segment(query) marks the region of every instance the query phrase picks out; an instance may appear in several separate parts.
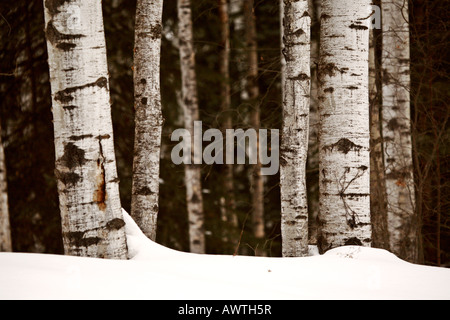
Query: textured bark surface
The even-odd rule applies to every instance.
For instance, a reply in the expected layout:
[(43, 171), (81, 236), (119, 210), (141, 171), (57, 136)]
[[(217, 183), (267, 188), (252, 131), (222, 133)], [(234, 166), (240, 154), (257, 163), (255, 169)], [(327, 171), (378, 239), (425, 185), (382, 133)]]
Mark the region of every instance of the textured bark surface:
[(308, 147), (310, 92), (310, 30), (311, 20), (308, 11), (308, 1), (296, 1), (284, 0), (283, 34), (283, 47), (282, 52), (286, 62), (284, 69), (283, 84), (283, 116), (280, 164), (282, 256), (289, 257), (307, 256), (308, 252), (308, 213), (306, 179), (306, 166)]
[(411, 261), (416, 261), (418, 253), (417, 236), (418, 223), (416, 219), (414, 205), (415, 201), (412, 159), (412, 151), (410, 117), (410, 51), (408, 9), (408, 2), (401, 0), (392, 0), (388, 1), (382, 0), (382, 42), (382, 121), (386, 178), (386, 185), (388, 201), (388, 218), (391, 250), (401, 258)]
[(55, 1), (44, 0), (45, 12), (46, 33), (49, 61), (55, 141), (56, 166), (55, 173), (58, 183), (58, 187), (65, 254), (92, 257), (127, 259), (127, 247), (121, 208), (114, 150), (105, 41), (101, 2), (93, 0), (82, 1), (78, 0)]
[[(1, 134), (0, 135), (0, 252), (11, 252), (12, 248), (11, 233), (9, 215), (8, 196), (7, 185), (7, 180), (5, 160), (4, 150), (1, 137)], [(0, 128), (0, 133), (1, 133), (1, 126)]]
[[(194, 121), (199, 120), (199, 114), (197, 92), (197, 84), (195, 68), (195, 56), (193, 40), (193, 32), (191, 6), (190, 0), (178, 0), (179, 38), (180, 63), (181, 67), (182, 85), (182, 100), (184, 112), (185, 127), (190, 133), (193, 139), (200, 138), (194, 136)], [(186, 195), (189, 225), (190, 247), (190, 251), (194, 253), (205, 253), (204, 218), (201, 176), (201, 169), (198, 165), (202, 162), (201, 155), (192, 153), (193, 164), (185, 165), (185, 173)], [(193, 146), (190, 150), (194, 151)]]
[(320, 200), (319, 229), (318, 244), (321, 252), (341, 245), (359, 245), (370, 246), (371, 242), (370, 208), (369, 105), (368, 73), (370, 1), (366, 0), (357, 2), (350, 0), (339, 1), (323, 0), (321, 11), (321, 40), (319, 72), (320, 130), (320, 162), (319, 166)]
[(157, 216), (159, 209), (159, 183), (161, 136), (163, 119), (162, 120), (160, 85), (160, 61), (163, 1), (138, 0), (137, 5), (135, 35), (134, 62), (135, 112), (135, 134), (131, 215), (144, 233), (152, 240), (156, 239)]
[[(258, 77), (258, 58), (257, 45), (256, 18), (254, 12), (254, 0), (244, 0), (244, 9), (245, 31), (247, 58), (247, 75), (246, 82), (249, 101), (252, 107), (250, 115), (250, 126), (255, 129), (258, 134), (258, 149), (259, 146), (260, 112)], [(265, 235), (264, 210), (264, 182), (261, 173), (261, 164), (258, 156), (257, 164), (253, 165), (251, 177), (252, 209), (252, 223), (254, 236), (258, 239), (263, 239)], [(258, 249), (256, 255), (263, 255), (263, 251)]]

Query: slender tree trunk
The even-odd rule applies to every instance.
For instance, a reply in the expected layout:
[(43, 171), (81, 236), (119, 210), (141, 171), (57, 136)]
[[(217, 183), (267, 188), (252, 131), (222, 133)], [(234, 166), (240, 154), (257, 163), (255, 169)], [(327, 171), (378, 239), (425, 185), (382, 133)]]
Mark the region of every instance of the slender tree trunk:
[(159, 206), (159, 179), (161, 136), (163, 121), (161, 107), (160, 80), (160, 51), (161, 45), (163, 1), (138, 0), (137, 4), (135, 36), (134, 65), (135, 109), (135, 136), (131, 214), (143, 232), (152, 240), (156, 239), (157, 218)]
[[(9, 211), (8, 200), (7, 181), (6, 166), (4, 150), (2, 140), (0, 135), (0, 252), (11, 252), (12, 250), (11, 232), (10, 228)], [(1, 134), (1, 125), (0, 127), (0, 132)]]
[(371, 246), (370, 205), (370, 162), (369, 100), (368, 77), (370, 0), (355, 1), (351, 0), (336, 1), (324, 0), (322, 4), (321, 25), (321, 40), (319, 73), (320, 127), (320, 163), (319, 167), (320, 193), (319, 235), (318, 240), (319, 249), (322, 253), (331, 248), (344, 245), (356, 245)]
[(320, 4), (321, 0), (308, 0), (309, 7), (309, 11), (311, 18), (311, 61), (310, 65), (311, 71), (311, 90), (309, 120), (309, 141), (308, 148), (307, 171), (308, 204), (309, 218), (309, 238), (312, 243), (316, 245), (317, 231), (317, 218), (319, 210), (319, 177), (318, 173), (319, 169), (319, 156), (318, 141), (319, 119), (318, 80), (317, 78), (319, 57), (320, 33)]
[[(191, 4), (190, 0), (178, 0), (179, 38), (180, 60), (182, 80), (182, 100), (185, 117), (185, 127), (194, 139), (194, 121), (199, 121), (199, 113), (197, 93), (197, 84), (195, 68), (195, 56), (193, 38), (193, 32), (191, 8)], [(190, 251), (194, 253), (205, 253), (204, 219), (201, 176), (201, 169), (199, 165), (202, 159), (197, 159), (197, 155), (193, 154), (193, 164), (186, 164), (185, 169), (186, 196), (189, 224), (190, 246)]]
[(382, 121), (386, 175), (386, 185), (388, 201), (388, 218), (391, 250), (400, 257), (412, 262), (418, 259), (418, 243), (417, 239), (418, 223), (415, 213), (415, 198), (412, 159), (411, 127), (410, 122), (410, 50), (408, 12), (408, 1), (400, 0), (381, 0), (383, 18), (382, 29), (383, 33), (382, 58), (382, 69), (383, 73), (382, 88)]
[[(221, 46), (219, 61), (219, 70), (222, 78), (220, 92), (222, 128), (222, 132), (226, 132), (226, 129), (233, 129), (233, 122), (231, 114), (231, 104), (230, 71), (230, 35), (229, 12), (229, 8), (227, 0), (219, 0), (219, 12), (221, 36), (220, 46)], [(238, 222), (235, 210), (236, 209), (234, 191), (234, 177), (232, 164), (223, 164), (223, 195), (224, 201), (221, 201), (222, 212), (223, 216), (222, 219), (225, 223), (224, 234), (224, 241), (229, 250), (233, 253), (237, 242), (237, 234)]]
[(282, 52), (286, 61), (285, 72), (283, 79), (283, 122), (282, 129), (280, 174), (281, 196), (281, 217), (282, 255), (286, 257), (306, 256), (308, 252), (308, 213), (306, 179), (306, 165), (308, 148), (310, 94), (310, 30), (311, 20), (308, 10), (308, 0), (298, 1), (284, 0), (283, 37), (283, 48)]
[[(259, 141), (260, 117), (260, 108), (258, 78), (258, 59), (257, 44), (256, 21), (254, 10), (254, 0), (244, 0), (245, 33), (247, 56), (247, 90), (252, 108), (250, 116), (250, 124), (257, 132), (258, 151), (260, 146)], [(252, 219), (253, 233), (256, 239), (263, 239), (265, 235), (264, 208), (264, 182), (261, 173), (261, 164), (258, 156), (257, 164), (253, 165), (251, 178), (252, 200)], [(263, 249), (258, 247), (256, 251), (256, 255), (264, 255)]]
[(119, 195), (119, 188), (113, 141), (113, 134), (109, 96), (109, 86), (101, 1), (92, 0), (80, 1), (71, 0), (63, 1), (44, 0), (46, 32), (52, 94), (52, 107), (54, 123), (56, 166), (55, 172), (58, 183), (59, 198), (62, 223), (63, 241), (66, 254), (93, 257), (127, 259), (126, 239)]
[(378, 91), (379, 78), (376, 55), (377, 57), (375, 30), (371, 28), (370, 33), (369, 66), (369, 84), (370, 116), (371, 146), (370, 160), (371, 168), (370, 174), (371, 184), (371, 214), (373, 247), (389, 250), (389, 235), (387, 217), (387, 202), (386, 187), (384, 171), (384, 162), (382, 144), (380, 114), (380, 101)]

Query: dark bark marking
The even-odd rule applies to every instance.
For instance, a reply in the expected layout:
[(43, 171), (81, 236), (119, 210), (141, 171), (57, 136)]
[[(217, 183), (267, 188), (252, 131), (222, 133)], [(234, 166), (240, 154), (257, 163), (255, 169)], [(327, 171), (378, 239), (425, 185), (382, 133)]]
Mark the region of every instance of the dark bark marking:
[(72, 95), (75, 91), (81, 90), (88, 87), (93, 87), (97, 86), (100, 88), (107, 88), (108, 81), (106, 77), (102, 77), (95, 81), (95, 82), (80, 86), (68, 88), (60, 91), (55, 94), (55, 98), (53, 98), (57, 101), (59, 101), (62, 103), (66, 103), (70, 102), (74, 99)]
[(76, 173), (72, 172), (63, 172), (56, 169), (55, 169), (54, 173), (57, 180), (61, 181), (64, 185), (69, 186), (74, 186), (81, 178), (81, 176)]
[(351, 151), (360, 151), (363, 147), (359, 145), (357, 145), (348, 139), (346, 138), (341, 138), (339, 141), (329, 146), (324, 146), (323, 149), (326, 150), (332, 150), (336, 147), (338, 151), (343, 153), (346, 154)]
[(303, 73), (302, 73), (298, 75), (297, 76), (288, 78), (288, 80), (301, 81), (310, 80), (310, 78), (307, 74)]
[[(79, 39), (85, 36), (81, 34), (64, 34), (58, 31), (54, 25), (52, 20), (48, 22), (45, 33), (48, 41), (53, 45), (60, 49), (65, 50), (73, 49), (76, 45), (77, 44), (62, 42), (65, 41), (71, 41)], [(58, 45), (62, 46), (63, 47), (58, 47)], [(71, 47), (69, 49), (67, 45)]]
[(82, 232), (78, 231), (79, 232), (69, 232), (65, 233), (66, 238), (70, 241), (70, 245), (77, 247), (88, 247), (92, 245), (97, 245), (102, 239), (98, 237), (84, 237), (85, 233), (86, 232)]
[(194, 192), (194, 193), (190, 200), (192, 202), (190, 203), (196, 204), (200, 203), (200, 198), (197, 194), (197, 193)]
[(83, 140), (88, 138), (92, 138), (94, 136), (91, 134), (88, 134), (84, 135), (73, 135), (69, 137), (69, 140), (76, 141)]
[(109, 230), (120, 230), (123, 226), (124, 228), (125, 224), (124, 220), (119, 218), (114, 218), (116, 219), (113, 219), (106, 224), (106, 228)]
[(405, 129), (405, 126), (401, 124), (399, 120), (396, 118), (392, 118), (387, 124), (387, 128), (392, 131), (396, 131), (398, 130)]
[(143, 187), (138, 189), (134, 192), (133, 191), (133, 195), (150, 195), (155, 193), (148, 187), (146, 186)]
[(78, 107), (73, 105), (69, 105), (67, 106), (63, 106), (63, 109), (69, 111), (71, 111), (77, 108)]
[(97, 139), (102, 140), (106, 139), (110, 139), (112, 137), (108, 134), (104, 134), (106, 135), (100, 135), (96, 137)]
[(79, 148), (74, 144), (71, 141), (64, 146), (64, 154), (59, 158), (59, 162), (64, 166), (70, 169), (74, 169), (76, 167), (80, 167), (87, 161), (85, 158), (85, 151)]
[(61, 12), (57, 9), (60, 7), (65, 3), (68, 2), (70, 2), (70, 0), (46, 0), (45, 2), (45, 6), (49, 11), (49, 12), (52, 16)]
[(57, 48), (62, 50), (65, 51), (69, 51), (73, 49), (78, 45), (71, 43), (69, 43), (61, 42), (56, 45)]
[(351, 24), (349, 27), (349, 28), (359, 30), (368, 30), (368, 27), (366, 26), (355, 24)]
[(142, 32), (142, 31), (137, 33), (137, 36), (141, 38), (149, 38), (152, 40), (160, 39), (162, 34), (162, 25), (158, 23), (159, 24), (152, 25), (150, 28), (150, 30), (146, 32)]
[(345, 241), (345, 245), (351, 245), (362, 246), (362, 244), (361, 240), (355, 237), (351, 237), (353, 238), (349, 238)]

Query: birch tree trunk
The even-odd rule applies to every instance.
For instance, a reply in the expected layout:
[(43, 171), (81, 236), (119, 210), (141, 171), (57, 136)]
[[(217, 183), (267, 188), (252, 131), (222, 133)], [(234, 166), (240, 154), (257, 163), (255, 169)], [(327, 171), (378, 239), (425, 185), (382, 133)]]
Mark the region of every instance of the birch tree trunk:
[[(1, 134), (0, 135), (0, 252), (12, 252), (12, 246), (10, 225), (9, 212), (8, 199), (7, 182), (6, 165), (3, 145), (1, 137)], [(0, 133), (1, 133), (1, 125), (0, 127)]]
[[(254, 0), (244, 0), (245, 33), (247, 54), (247, 89), (249, 101), (252, 107), (250, 118), (250, 126), (257, 131), (258, 151), (260, 146), (259, 141), (260, 117), (260, 108), (258, 78), (258, 58), (257, 45), (256, 22), (254, 11)], [(252, 194), (252, 221), (253, 233), (256, 239), (263, 239), (265, 235), (264, 210), (264, 182), (261, 173), (261, 164), (258, 156), (257, 164), (253, 165), (251, 178)], [(258, 247), (256, 251), (256, 255), (264, 255), (263, 250)]]
[(159, 205), (159, 182), (161, 135), (163, 121), (161, 107), (160, 78), (160, 51), (161, 45), (163, 1), (138, 0), (137, 4), (135, 36), (134, 63), (135, 112), (135, 135), (131, 215), (147, 237), (154, 241), (156, 237), (157, 220)]
[[(231, 100), (230, 75), (230, 36), (229, 13), (229, 8), (227, 0), (219, 0), (219, 13), (221, 37), (220, 45), (221, 47), (219, 61), (219, 71), (222, 77), (221, 81), (220, 96), (222, 117), (221, 115), (222, 132), (225, 133), (227, 129), (233, 129), (233, 121), (231, 115)], [(222, 219), (225, 223), (224, 230), (222, 230), (225, 244), (234, 253), (234, 248), (237, 243), (237, 234), (238, 222), (235, 210), (236, 209), (234, 191), (234, 177), (232, 164), (223, 164), (223, 193), (224, 201), (221, 201), (222, 213)]]
[(282, 52), (286, 61), (285, 72), (283, 79), (283, 118), (280, 163), (281, 213), (282, 255), (288, 257), (306, 256), (308, 252), (308, 213), (306, 179), (306, 166), (308, 146), (310, 95), (310, 30), (311, 20), (308, 11), (308, 1), (284, 0), (283, 37)]
[(52, 107), (54, 122), (56, 166), (55, 172), (58, 183), (58, 187), (65, 254), (92, 257), (127, 259), (126, 239), (119, 195), (119, 189), (113, 141), (113, 134), (109, 96), (109, 86), (101, 1), (92, 0), (74, 0), (60, 1), (44, 0), (47, 46), (48, 50), (52, 96)]
[(319, 168), (320, 198), (319, 231), (318, 242), (320, 253), (331, 248), (344, 245), (356, 245), (371, 246), (370, 206), (369, 107), (368, 75), (370, 0), (357, 1), (349, 0), (338, 1), (324, 0), (322, 4), (321, 25), (321, 40), (319, 73), (320, 127), (320, 161)]
[(382, 0), (382, 53), (382, 125), (385, 157), (386, 183), (388, 202), (388, 218), (391, 250), (401, 258), (414, 262), (418, 257), (418, 248), (417, 233), (418, 223), (415, 213), (415, 204), (414, 181), (412, 167), (412, 149), (410, 119), (410, 50), (408, 12), (408, 2), (403, 0)]
[[(182, 82), (182, 100), (185, 117), (185, 127), (190, 133), (192, 138), (195, 139), (194, 134), (194, 121), (199, 120), (199, 115), (197, 91), (197, 84), (195, 68), (195, 56), (193, 38), (193, 30), (191, 12), (191, 4), (190, 0), (178, 0), (179, 38), (180, 61)], [(201, 169), (198, 164), (203, 160), (193, 153), (193, 164), (185, 164), (185, 171), (186, 197), (189, 224), (190, 246), (190, 251), (194, 253), (205, 253), (204, 218), (201, 176)], [(195, 148), (191, 148), (192, 152)]]

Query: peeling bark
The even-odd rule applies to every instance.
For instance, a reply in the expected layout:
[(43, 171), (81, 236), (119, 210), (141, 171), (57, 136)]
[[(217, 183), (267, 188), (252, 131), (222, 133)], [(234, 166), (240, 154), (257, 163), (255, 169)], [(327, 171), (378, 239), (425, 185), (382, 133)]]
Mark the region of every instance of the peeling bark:
[(371, 246), (370, 206), (369, 109), (368, 69), (369, 49), (369, 17), (370, 1), (366, 0), (357, 2), (349, 0), (339, 1), (324, 0), (322, 3), (319, 75), (320, 126), (319, 139), (320, 162), (319, 167), (320, 204), (318, 246), (321, 253), (338, 246), (353, 244)]
[(115, 224), (116, 228), (111, 228), (111, 222), (122, 218), (113, 141), (106, 54), (101, 2), (92, 0), (85, 1), (73, 0), (58, 1), (44, 0), (47, 43), (52, 94), (52, 108), (54, 123), (56, 164), (55, 175), (58, 181), (58, 187), (64, 248), (66, 254), (91, 257), (127, 259), (126, 237), (123, 225)]
[(156, 237), (157, 218), (159, 207), (159, 184), (160, 162), (161, 136), (163, 122), (161, 106), (160, 79), (160, 59), (163, 1), (139, 0), (137, 4), (135, 36), (134, 63), (135, 109), (135, 133), (131, 211), (131, 215), (147, 237), (154, 241)]
[(280, 157), (284, 160), (281, 164), (280, 169), (281, 213), (282, 255), (288, 257), (306, 256), (308, 252), (308, 211), (306, 181), (306, 166), (308, 146), (310, 95), (310, 29), (311, 21), (308, 11), (308, 1), (294, 1), (284, 0), (283, 31), (282, 43), (283, 47), (282, 52), (286, 62), (284, 69), (283, 82), (283, 116), (281, 150)]

